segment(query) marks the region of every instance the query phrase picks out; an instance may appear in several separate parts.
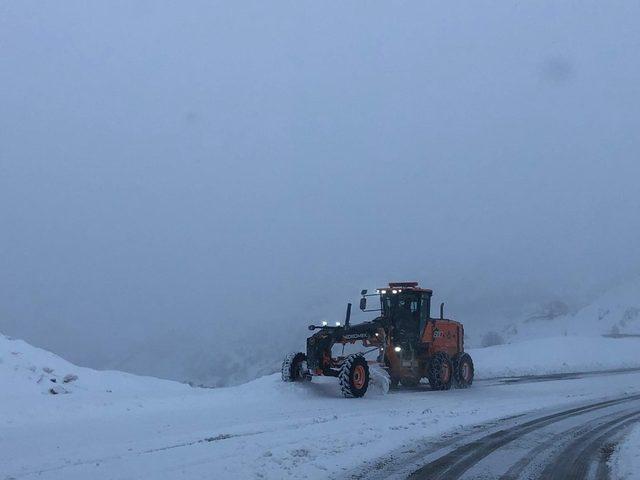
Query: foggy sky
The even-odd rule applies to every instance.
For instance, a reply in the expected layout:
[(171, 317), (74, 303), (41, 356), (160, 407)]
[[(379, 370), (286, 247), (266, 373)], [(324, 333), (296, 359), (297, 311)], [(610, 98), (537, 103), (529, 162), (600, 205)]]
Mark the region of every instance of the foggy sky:
[(94, 2), (0, 2), (0, 332), (25, 339), (85, 365), (178, 376), (149, 366), (157, 358), (188, 350), (191, 360), (181, 357), (180, 374), (205, 367), (189, 364), (214, 352), (268, 343), (277, 348), (303, 342), (309, 322), (342, 315), (346, 301), (357, 301), (360, 288), (374, 288), (389, 281), (418, 280), (435, 290), (436, 301), (446, 301), (450, 314), (479, 330), (488, 314), (509, 315), (529, 303), (559, 297), (579, 304), (600, 289), (640, 272), (640, 31), (638, 2), (312, 2)]

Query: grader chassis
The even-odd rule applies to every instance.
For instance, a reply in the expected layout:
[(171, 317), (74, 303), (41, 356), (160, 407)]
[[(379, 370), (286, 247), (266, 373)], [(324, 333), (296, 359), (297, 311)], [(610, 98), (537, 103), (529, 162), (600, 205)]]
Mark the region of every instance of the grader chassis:
[[(432, 290), (419, 287), (417, 282), (394, 282), (370, 295), (363, 289), (359, 308), (364, 311), (379, 311), (380, 315), (373, 320), (354, 325), (350, 324), (351, 304), (348, 304), (345, 322), (331, 326), (324, 322), (319, 326), (310, 324), (309, 329), (316, 332), (308, 338), (306, 352), (296, 352), (286, 355), (282, 365), (282, 381), (305, 381), (319, 375), (337, 377), (343, 395), (348, 398), (361, 397), (367, 392), (370, 378), (369, 364), (376, 363), (388, 373), (391, 387), (417, 385), (422, 378), (427, 378), (433, 390), (449, 390), (453, 384), (460, 388), (468, 388), (473, 382), (474, 366), (470, 355), (464, 351), (464, 329), (461, 323), (444, 317), (443, 304), (440, 305), (440, 318), (431, 318), (431, 304)], [(363, 352), (333, 356), (332, 349), (337, 344), (354, 344), (361, 341), (362, 347), (377, 353), (375, 361), (367, 361)], [(367, 310), (367, 297), (379, 296), (380, 310)]]

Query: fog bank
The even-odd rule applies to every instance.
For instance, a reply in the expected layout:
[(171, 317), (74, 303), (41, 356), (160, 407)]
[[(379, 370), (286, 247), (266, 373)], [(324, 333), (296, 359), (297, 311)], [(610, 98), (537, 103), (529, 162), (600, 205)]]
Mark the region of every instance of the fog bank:
[(213, 383), (237, 381), (270, 369), (283, 350), (303, 345), (307, 323), (342, 316), (346, 301), (357, 301), (359, 290), (392, 281), (417, 280), (435, 290), (436, 302), (446, 301), (449, 313), (477, 331), (488, 316), (516, 316), (528, 305), (559, 298), (573, 306), (582, 305), (597, 292), (640, 273), (640, 165), (637, 158), (640, 145), (640, 5), (636, 2), (569, 2), (369, 3), (364, 6), (310, 2), (70, 2), (5, 2), (0, 8), (0, 331), (42, 346), (80, 364)]

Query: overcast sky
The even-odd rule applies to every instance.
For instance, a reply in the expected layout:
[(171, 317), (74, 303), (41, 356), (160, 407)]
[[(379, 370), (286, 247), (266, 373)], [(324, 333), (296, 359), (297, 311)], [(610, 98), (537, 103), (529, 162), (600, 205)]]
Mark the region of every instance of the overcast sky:
[[(640, 272), (640, 2), (602, 2), (314, 2), (0, 1), (0, 331), (51, 349), (79, 363), (100, 367), (116, 365), (133, 352), (151, 359), (172, 349), (196, 352), (293, 337), (303, 343), (307, 323), (342, 313), (346, 301), (357, 301), (359, 288), (376, 287), (390, 280), (418, 280), (436, 290), (437, 301), (446, 300), (451, 314), (480, 330), (483, 314), (516, 312), (526, 303), (558, 297), (580, 303), (598, 290)], [(133, 362), (120, 364), (137, 371), (148, 369)]]

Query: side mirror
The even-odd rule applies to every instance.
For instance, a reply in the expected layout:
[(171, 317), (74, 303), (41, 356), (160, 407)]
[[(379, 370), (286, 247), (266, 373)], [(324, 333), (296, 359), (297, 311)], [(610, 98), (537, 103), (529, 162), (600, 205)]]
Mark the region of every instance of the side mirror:
[(367, 289), (363, 289), (361, 292), (361, 296), (362, 294), (363, 296), (367, 294), (368, 290)]
[(313, 325), (309, 325), (308, 328), (308, 329), (312, 331), (315, 330), (316, 326), (312, 324)]
[(359, 306), (362, 311), (366, 310), (367, 306), (367, 301), (366, 297), (364, 297), (360, 299), (360, 303)]

